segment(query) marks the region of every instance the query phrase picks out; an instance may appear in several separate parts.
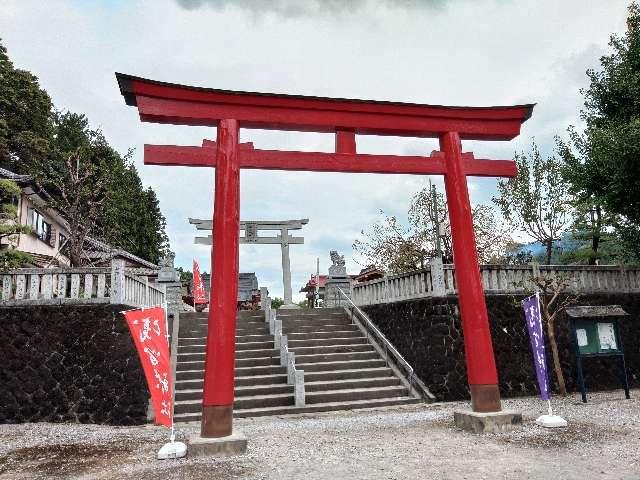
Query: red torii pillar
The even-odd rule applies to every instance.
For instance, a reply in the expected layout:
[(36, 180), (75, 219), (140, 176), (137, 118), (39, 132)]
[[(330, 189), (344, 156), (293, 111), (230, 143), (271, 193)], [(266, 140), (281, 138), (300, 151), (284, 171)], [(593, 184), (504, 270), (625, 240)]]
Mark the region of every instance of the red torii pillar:
[[(444, 175), (453, 240), (454, 257), (472, 406), (475, 412), (496, 412), (501, 410), (498, 381), (474, 236), (466, 176), (512, 176), (516, 174), (515, 162), (477, 159), (461, 152), (461, 139), (508, 140), (519, 134), (520, 126), (531, 114), (533, 105), (506, 107), (451, 107), (240, 92), (175, 85), (119, 74), (115, 74), (127, 104), (138, 106), (141, 120), (162, 123), (218, 126), (217, 142), (204, 141), (202, 147), (145, 145), (145, 164), (215, 167), (214, 244), (212, 251), (212, 283), (203, 393), (202, 437), (219, 437), (231, 434), (234, 379), (239, 217), (239, 168), (349, 172), (435, 174)], [(252, 144), (239, 144), (239, 127), (336, 133), (336, 153), (300, 152), (254, 149)], [(428, 137), (439, 137), (441, 151), (428, 156), (365, 155), (356, 153), (355, 133), (363, 134)]]

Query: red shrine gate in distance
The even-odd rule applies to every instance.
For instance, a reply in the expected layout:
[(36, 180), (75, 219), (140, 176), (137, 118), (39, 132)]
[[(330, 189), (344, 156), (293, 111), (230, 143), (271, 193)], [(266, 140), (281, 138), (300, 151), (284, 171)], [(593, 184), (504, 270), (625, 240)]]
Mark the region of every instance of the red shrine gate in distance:
[[(144, 164), (215, 167), (215, 191), (213, 221), (212, 280), (203, 392), (201, 437), (218, 437), (231, 435), (233, 413), (237, 279), (238, 275), (240, 168), (364, 173), (429, 174), (444, 175), (452, 235), (454, 260), (472, 405), (474, 412), (497, 412), (501, 410), (498, 381), (476, 248), (466, 176), (512, 177), (516, 174), (515, 162), (508, 160), (482, 160), (461, 151), (461, 139), (484, 140), (509, 140), (519, 135), (521, 124), (531, 116), (533, 105), (494, 107), (455, 107), (230, 91), (171, 84), (116, 73), (117, 80), (127, 105), (137, 106), (141, 121), (170, 124), (217, 127), (217, 142), (204, 141), (202, 146), (144, 145)], [(335, 153), (305, 152), (254, 149), (251, 143), (239, 144), (239, 128), (335, 133)], [(367, 155), (356, 153), (356, 134), (439, 138), (441, 150), (426, 156)]]

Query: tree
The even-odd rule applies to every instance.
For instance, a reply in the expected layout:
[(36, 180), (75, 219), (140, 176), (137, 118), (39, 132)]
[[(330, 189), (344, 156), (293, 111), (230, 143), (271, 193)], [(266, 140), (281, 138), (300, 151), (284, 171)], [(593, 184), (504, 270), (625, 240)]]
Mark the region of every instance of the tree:
[(168, 246), (168, 238), (165, 232), (166, 221), (161, 212), (155, 192), (150, 188), (144, 189), (136, 169), (130, 161), (130, 153), (115, 163), (111, 169), (104, 172), (106, 179), (106, 195), (104, 207), (100, 218), (99, 233), (109, 244), (122, 248), (153, 263), (157, 263), (167, 250)]
[(493, 198), (493, 202), (499, 207), (505, 220), (513, 227), (541, 242), (546, 247), (546, 263), (550, 265), (553, 248), (553, 243), (560, 239), (560, 235), (569, 228), (571, 220), (570, 213), (570, 197), (567, 192), (568, 188), (560, 173), (561, 161), (554, 155), (543, 158), (534, 140), (529, 154), (522, 153), (515, 156), (518, 171), (517, 176), (498, 182), (498, 196)]
[(100, 174), (101, 169), (108, 160), (101, 154), (107, 145), (100, 131), (88, 129), (88, 120), (84, 116), (67, 112), (56, 116), (54, 137), (51, 142), (49, 155), (45, 158), (39, 157), (33, 158), (28, 162), (30, 174), (34, 175), (39, 195), (45, 199), (48, 208), (55, 209), (65, 218), (69, 232), (65, 250), (72, 266), (80, 266), (84, 263), (83, 254), (85, 241), (95, 230), (105, 197), (105, 180)]
[[(17, 208), (14, 204), (13, 199), (20, 195), (21, 191), (20, 187), (14, 182), (6, 179), (0, 179), (0, 241), (5, 240), (11, 241), (16, 235), (33, 233), (33, 228), (29, 226), (18, 223), (17, 214)], [(8, 244), (0, 244), (0, 270), (4, 270), (21, 267), (30, 262), (32, 258), (29, 254), (15, 250)]]
[(540, 273), (531, 277), (531, 281), (537, 288), (540, 294), (540, 302), (544, 325), (546, 328), (549, 345), (551, 346), (554, 369), (558, 382), (560, 394), (565, 396), (567, 393), (566, 386), (560, 360), (560, 356), (555, 335), (555, 322), (561, 313), (564, 312), (565, 308), (577, 302), (578, 296), (567, 294), (566, 291), (570, 284), (567, 277), (561, 276), (552, 276)]
[[(436, 192), (434, 205), (431, 188), (424, 188), (413, 196), (408, 213), (408, 219), (406, 225), (402, 223), (394, 216), (389, 216), (380, 211), (383, 218), (382, 222), (377, 222), (366, 230), (361, 231), (362, 239), (357, 239), (353, 245), (354, 249), (367, 259), (367, 263), (386, 270), (391, 273), (398, 273), (425, 268), (429, 260), (438, 254), (436, 244), (437, 236), (436, 225), (440, 225), (440, 248), (445, 262), (451, 263), (453, 258), (451, 232), (445, 196)], [(477, 248), (480, 261), (491, 262), (501, 254), (510, 240), (508, 233), (499, 225), (492, 209), (488, 206), (479, 204), (472, 209)]]
[[(574, 128), (569, 128), (569, 143), (562, 144), (565, 163), (563, 174), (587, 209), (599, 212), (596, 219), (596, 227), (611, 225), (636, 260), (640, 260), (640, 203), (640, 189), (635, 188), (640, 182), (640, 8), (634, 1), (628, 8), (627, 31), (622, 37), (612, 35), (609, 43), (613, 53), (600, 57), (601, 70), (587, 70), (590, 84), (585, 92), (585, 107), (581, 114), (587, 129), (580, 135)], [(597, 258), (601, 229), (597, 228), (593, 231), (593, 256)]]
[(15, 68), (0, 40), (0, 167), (15, 171), (19, 170), (23, 162), (35, 156), (46, 154), (48, 147), (48, 142), (52, 134), (52, 102), (46, 91), (40, 88), (37, 78), (29, 72)]
[[(160, 210), (157, 197), (152, 189), (143, 187), (137, 172), (130, 159), (131, 151), (123, 157), (110, 146), (100, 131), (90, 128), (88, 119), (82, 114), (54, 112), (52, 103), (45, 90), (41, 89), (35, 76), (28, 72), (15, 69), (8, 57), (5, 49), (0, 43), (0, 166), (15, 172), (32, 175), (36, 180), (41, 196), (46, 198), (49, 207), (58, 209), (63, 216), (74, 215), (75, 219), (67, 218), (72, 231), (68, 244), (75, 262), (81, 262), (81, 248), (87, 235), (91, 235), (157, 264), (169, 242), (165, 232), (165, 220)], [(90, 215), (81, 221), (81, 215)]]
[(272, 299), (271, 300), (271, 308), (273, 309), (277, 309), (283, 305), (284, 304), (284, 300), (282, 298), (276, 297)]

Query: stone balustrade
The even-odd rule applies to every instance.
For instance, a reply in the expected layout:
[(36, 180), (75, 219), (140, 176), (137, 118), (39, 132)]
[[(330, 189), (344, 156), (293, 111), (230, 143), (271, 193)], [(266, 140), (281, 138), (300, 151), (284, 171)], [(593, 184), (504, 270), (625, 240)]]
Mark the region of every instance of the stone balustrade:
[[(640, 292), (640, 268), (619, 266), (550, 265), (481, 265), (480, 270), (485, 291), (489, 293), (521, 293), (533, 291), (532, 277), (539, 276), (558, 278), (569, 283), (569, 290), (575, 292)], [(436, 263), (429, 268), (386, 277), (353, 285), (352, 297), (355, 304), (360, 306), (386, 303), (420, 298), (440, 296), (457, 293), (454, 265), (442, 265), (441, 271)]]
[(111, 267), (61, 268), (27, 268), (11, 270), (0, 274), (2, 278), (2, 295), (0, 305), (6, 306), (29, 305), (94, 304), (109, 303), (138, 307), (162, 305), (165, 297), (164, 289), (150, 283), (146, 277), (137, 277), (125, 271), (124, 261), (114, 260)]
[(280, 351), (280, 362), (281, 366), (285, 366), (287, 371), (287, 383), (294, 386), (294, 401), (296, 407), (300, 407), (305, 406), (306, 402), (305, 394), (304, 370), (297, 369), (295, 362), (295, 353), (289, 350), (287, 335), (283, 335), (283, 330), (282, 321), (276, 319), (276, 310), (271, 308), (271, 299), (264, 294), (262, 306), (265, 313), (265, 321), (268, 325), (270, 334), (274, 336), (274, 347)]

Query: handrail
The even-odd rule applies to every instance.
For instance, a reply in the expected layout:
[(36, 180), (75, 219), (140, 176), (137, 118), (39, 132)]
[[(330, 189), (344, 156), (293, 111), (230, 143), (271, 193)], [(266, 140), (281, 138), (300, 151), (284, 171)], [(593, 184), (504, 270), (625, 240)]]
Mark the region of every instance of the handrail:
[(373, 323), (369, 318), (351, 299), (340, 287), (336, 286), (336, 288), (358, 314), (366, 323), (366, 327), (375, 334), (378, 339), (384, 346), (385, 352), (390, 352), (394, 358), (397, 365), (405, 369), (408, 375), (407, 380), (412, 387), (414, 387), (419, 395), (426, 400), (436, 400), (435, 396), (431, 393), (423, 382), (416, 376), (413, 368), (379, 329)]

